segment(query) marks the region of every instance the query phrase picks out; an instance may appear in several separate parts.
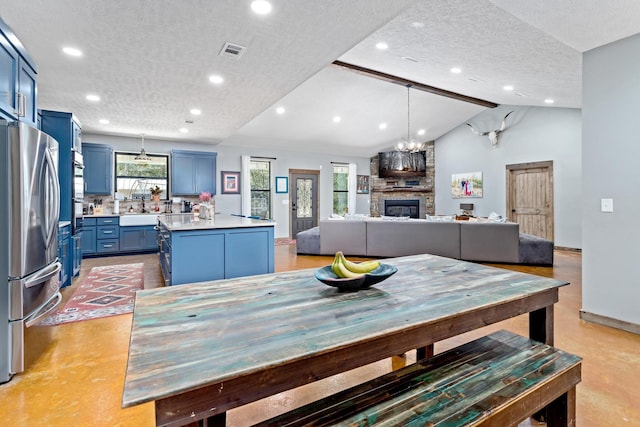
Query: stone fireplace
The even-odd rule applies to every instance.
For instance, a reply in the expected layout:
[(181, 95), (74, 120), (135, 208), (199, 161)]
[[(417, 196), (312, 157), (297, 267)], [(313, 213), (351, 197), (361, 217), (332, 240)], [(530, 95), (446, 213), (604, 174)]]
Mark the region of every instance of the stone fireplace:
[[(425, 215), (435, 215), (435, 195), (434, 190), (435, 174), (434, 143), (431, 141), (426, 143), (425, 150), (427, 171), (425, 176), (410, 179), (394, 178), (380, 178), (378, 174), (379, 170), (378, 156), (371, 157), (370, 166), (370, 216), (392, 216), (387, 213), (386, 202), (411, 201), (411, 205), (415, 205), (415, 201), (418, 201), (417, 218), (425, 218)], [(399, 207), (397, 202), (395, 210), (407, 211), (407, 205)], [(400, 216), (415, 216), (400, 212)]]
[(387, 216), (405, 217), (416, 218), (420, 218), (420, 200), (414, 199), (405, 199), (401, 200), (386, 199), (384, 202), (384, 215)]

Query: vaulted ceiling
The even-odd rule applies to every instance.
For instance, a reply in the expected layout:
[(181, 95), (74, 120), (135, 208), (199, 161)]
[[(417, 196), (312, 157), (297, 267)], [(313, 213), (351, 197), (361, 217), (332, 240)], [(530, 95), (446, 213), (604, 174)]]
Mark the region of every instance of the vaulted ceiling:
[[(0, 0), (0, 16), (15, 32), (39, 66), (39, 108), (72, 112), (78, 116), (85, 132), (133, 136), (143, 133), (149, 138), (217, 144), (279, 148), (312, 152), (337, 152), (366, 156), (390, 147), (407, 132), (407, 87), (375, 79), (331, 64), (338, 60), (498, 104), (580, 108), (581, 104), (581, 52), (640, 32), (640, 3), (633, 0), (602, 1), (446, 0), (271, 0), (273, 11), (268, 15), (255, 15), (248, 0), (112, 0), (103, 2), (80, 0)], [(424, 128), (423, 140), (433, 140), (488, 108), (412, 89), (410, 93), (411, 133)], [(240, 59), (218, 55), (226, 41), (247, 47)], [(82, 50), (82, 57), (70, 57), (61, 52), (66, 45)], [(215, 86), (208, 79), (212, 74), (223, 76), (224, 83)], [(86, 101), (87, 93), (101, 96), (99, 102)], [(385, 51), (375, 48), (380, 41), (389, 45)], [(191, 115), (191, 108), (201, 109), (202, 115)], [(450, 68), (459, 66), (461, 73), (453, 74)], [(276, 107), (284, 107), (284, 114), (276, 114)]]

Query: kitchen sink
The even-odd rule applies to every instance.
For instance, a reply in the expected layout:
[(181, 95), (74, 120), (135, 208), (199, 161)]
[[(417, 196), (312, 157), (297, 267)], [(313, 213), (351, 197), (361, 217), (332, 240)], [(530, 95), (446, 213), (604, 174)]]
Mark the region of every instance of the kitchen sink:
[(120, 217), (119, 224), (121, 226), (135, 226), (152, 225), (156, 225), (158, 220), (158, 214), (125, 214)]

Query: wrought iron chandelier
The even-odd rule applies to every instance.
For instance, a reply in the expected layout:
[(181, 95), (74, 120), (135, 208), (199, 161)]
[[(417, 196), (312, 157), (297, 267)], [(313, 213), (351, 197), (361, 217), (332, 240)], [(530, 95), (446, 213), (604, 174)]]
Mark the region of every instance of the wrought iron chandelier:
[(410, 91), (411, 85), (406, 85), (407, 89), (407, 134), (406, 138), (403, 138), (396, 144), (395, 149), (398, 151), (414, 152), (418, 152), (424, 150), (424, 143), (418, 142), (411, 138), (410, 115)]

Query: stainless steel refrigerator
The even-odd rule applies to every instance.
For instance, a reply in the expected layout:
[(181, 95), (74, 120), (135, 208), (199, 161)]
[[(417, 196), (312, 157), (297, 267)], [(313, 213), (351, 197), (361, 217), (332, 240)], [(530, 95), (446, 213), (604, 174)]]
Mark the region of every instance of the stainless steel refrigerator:
[(9, 381), (13, 375), (24, 370), (25, 338), (25, 329), (34, 325), (60, 304), (59, 279), (60, 264), (58, 258), (59, 185), (57, 171), (58, 143), (48, 135), (24, 123), (0, 120), (0, 223), (0, 337), (0, 383)]

